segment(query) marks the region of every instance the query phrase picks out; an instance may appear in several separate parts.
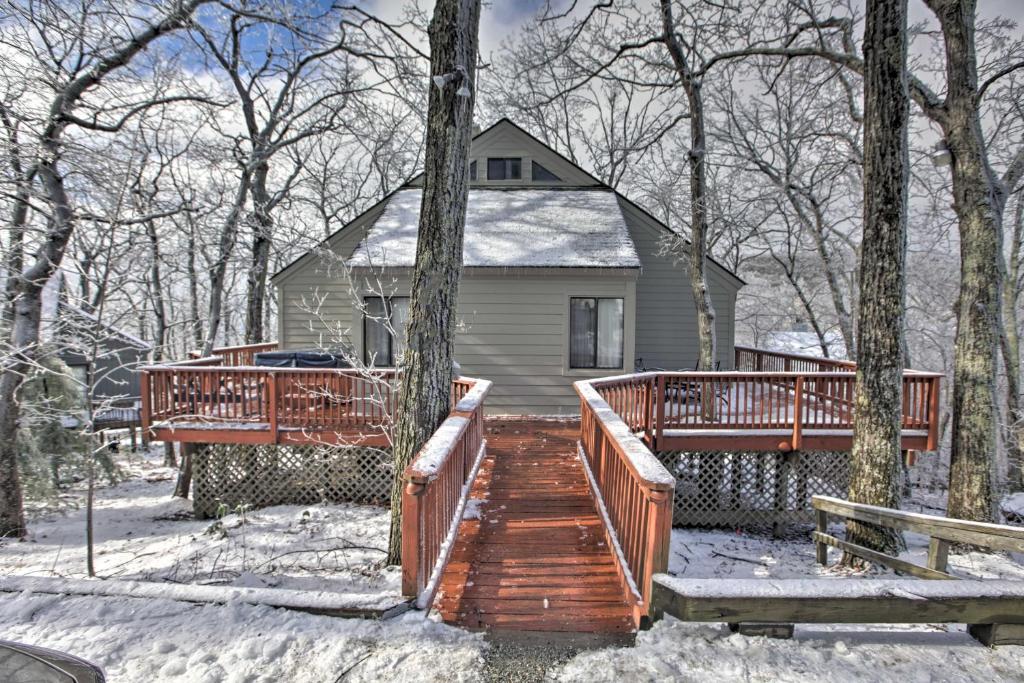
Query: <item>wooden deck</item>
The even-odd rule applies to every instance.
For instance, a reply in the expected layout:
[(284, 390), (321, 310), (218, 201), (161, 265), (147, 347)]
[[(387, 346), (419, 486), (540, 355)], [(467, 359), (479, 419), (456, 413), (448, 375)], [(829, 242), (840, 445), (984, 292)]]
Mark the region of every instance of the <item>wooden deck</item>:
[(441, 581), (435, 605), (446, 622), (468, 628), (505, 631), (573, 632), (628, 635), (634, 631), (633, 610), (626, 600), (625, 588), (577, 451), (580, 423), (564, 421), (487, 419), (486, 423), (487, 454), (471, 492), (470, 513), (461, 520), (455, 546)]

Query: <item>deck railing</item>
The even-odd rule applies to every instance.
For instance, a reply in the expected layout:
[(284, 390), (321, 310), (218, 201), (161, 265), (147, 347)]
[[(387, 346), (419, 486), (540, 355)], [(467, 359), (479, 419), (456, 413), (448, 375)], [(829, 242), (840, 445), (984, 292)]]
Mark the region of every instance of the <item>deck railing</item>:
[[(219, 357), (223, 360), (220, 364), (228, 366), (252, 366), (255, 361), (255, 355), (262, 352), (278, 350), (279, 342), (266, 342), (262, 343), (213, 348), (211, 357)], [(197, 359), (201, 356), (200, 352), (192, 352), (192, 357)]]
[(743, 346), (735, 346), (735, 369), (739, 371), (770, 372), (855, 372), (857, 364), (851, 361), (823, 358), (805, 355), (783, 352), (779, 352)]
[(441, 575), (447, 562), (468, 497), (485, 452), (483, 417), (485, 399), (491, 387), (491, 381), (460, 378), (455, 385), (462, 394), (449, 416), (422, 448), (415, 459), (405, 470), (406, 485), (402, 501), (402, 578), (403, 594), (417, 598), (417, 605), (423, 609), (431, 604)]
[[(639, 615), (650, 606), (651, 574), (665, 570), (672, 515), (673, 478), (650, 451), (673, 439), (673, 447), (712, 442), (724, 449), (744, 443), (742, 436), (762, 449), (800, 450), (806, 434), (821, 443), (845, 443), (852, 438), (856, 376), (854, 363), (738, 347), (736, 372), (651, 372), (576, 382), (575, 387), (581, 399), (581, 447), (594, 490), (620, 550), (620, 572), (633, 592)], [(916, 448), (936, 449), (938, 441), (940, 374), (907, 370), (903, 379), (903, 430), (909, 431)]]
[(168, 427), (244, 427), (248, 425), (265, 425), (273, 442), (277, 442), (279, 431), (307, 429), (313, 431), (360, 428), (376, 431), (385, 429), (394, 410), (396, 386), (394, 369), (362, 370), (239, 367), (215, 365), (198, 365), (193, 362), (169, 366), (151, 366), (142, 369), (141, 381), (143, 430), (147, 432), (156, 422)]
[[(653, 574), (667, 571), (673, 509), (674, 478), (634, 433), (642, 416), (650, 413), (651, 386), (649, 381), (620, 378), (607, 381), (598, 380), (576, 382), (575, 387), (581, 399), (581, 455), (586, 466), (587, 476), (604, 520), (609, 543), (616, 551), (618, 571), (628, 590), (638, 625), (641, 618), (649, 615)], [(613, 409), (606, 397), (616, 405)]]
[[(305, 440), (295, 432), (309, 432), (313, 441), (334, 430), (361, 438), (371, 437), (378, 442), (389, 432), (398, 390), (396, 368), (329, 369), (258, 367), (253, 365), (256, 353), (277, 348), (276, 342), (261, 344), (216, 348), (212, 355), (141, 368), (141, 420), (144, 438), (151, 436), (151, 428), (159, 424), (165, 438), (174, 438), (172, 429), (185, 440), (196, 440), (200, 435), (187, 435), (188, 429), (223, 430), (246, 442), (280, 443), (282, 432), (290, 432), (289, 440)], [(452, 405), (458, 403), (474, 386), (474, 380), (456, 378), (452, 384)], [(218, 439), (231, 441), (232, 437), (221, 435)]]
[[(847, 433), (854, 429), (855, 365), (844, 361), (824, 360), (741, 348), (737, 357), (745, 369), (731, 372), (672, 372), (640, 373), (604, 379), (590, 384), (634, 433), (646, 436), (649, 444), (658, 444), (664, 436), (703, 431), (738, 435), (742, 432), (789, 432), (776, 442), (786, 450), (800, 450), (805, 431), (823, 435)], [(903, 379), (902, 429), (914, 432), (925, 450), (934, 450), (938, 444), (939, 408), (941, 374), (906, 370)], [(791, 370), (749, 371), (749, 367), (787, 367)]]

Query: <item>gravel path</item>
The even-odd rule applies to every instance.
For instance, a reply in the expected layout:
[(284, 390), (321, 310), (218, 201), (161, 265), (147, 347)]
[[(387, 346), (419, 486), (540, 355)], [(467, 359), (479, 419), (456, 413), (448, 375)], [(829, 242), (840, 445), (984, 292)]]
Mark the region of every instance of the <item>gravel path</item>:
[(547, 672), (562, 665), (577, 654), (579, 650), (575, 646), (526, 644), (509, 641), (499, 641), (491, 643), (486, 653), (483, 671), (483, 681), (490, 683), (534, 683), (546, 680)]

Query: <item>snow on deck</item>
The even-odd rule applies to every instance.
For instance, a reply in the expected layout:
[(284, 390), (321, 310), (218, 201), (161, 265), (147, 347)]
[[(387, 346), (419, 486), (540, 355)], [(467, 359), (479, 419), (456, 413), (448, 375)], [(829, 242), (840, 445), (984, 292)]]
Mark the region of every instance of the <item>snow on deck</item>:
[[(641, 264), (614, 192), (599, 190), (504, 190), (473, 189), (469, 191), (464, 242), (464, 267), (577, 267), (640, 268)], [(349, 259), (348, 265), (360, 267), (373, 266), (410, 267), (414, 266), (421, 198), (421, 189), (408, 189), (397, 192), (389, 201), (384, 211)]]

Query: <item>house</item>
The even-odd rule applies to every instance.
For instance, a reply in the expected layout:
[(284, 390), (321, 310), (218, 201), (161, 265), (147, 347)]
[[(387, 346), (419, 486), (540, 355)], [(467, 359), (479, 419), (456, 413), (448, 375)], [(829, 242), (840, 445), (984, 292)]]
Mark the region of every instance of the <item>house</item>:
[[(133, 450), (136, 444), (135, 427), (141, 422), (139, 413), (141, 390), (138, 369), (147, 363), (153, 350), (152, 345), (123, 330), (101, 320), (91, 313), (60, 298), (54, 310), (56, 314), (48, 319), (48, 336), (57, 346), (57, 353), (61, 361), (67, 365), (82, 392), (83, 404), (88, 401), (92, 408), (92, 430), (99, 432), (105, 429), (129, 429)], [(64, 421), (67, 426), (78, 426), (78, 419), (69, 417)]]
[[(504, 118), (472, 139), (463, 275), (460, 285), (455, 355), (463, 373), (495, 381), (487, 406), (490, 413), (543, 415), (579, 413), (579, 399), (571, 386), (575, 380), (632, 372), (636, 367), (694, 370), (698, 357), (696, 313), (684, 260), (665, 249), (678, 237), (662, 222), (508, 120)], [(335, 232), (322, 244), (274, 275), (279, 307), (278, 339), (282, 348), (348, 347), (355, 356), (378, 367), (396, 364), (414, 264), (422, 178), (416, 178)], [(735, 298), (744, 281), (723, 266), (711, 260), (707, 275), (717, 316), (718, 358), (722, 370), (734, 367)]]

